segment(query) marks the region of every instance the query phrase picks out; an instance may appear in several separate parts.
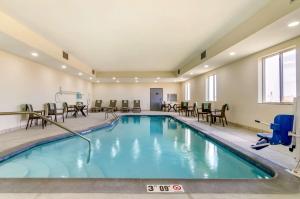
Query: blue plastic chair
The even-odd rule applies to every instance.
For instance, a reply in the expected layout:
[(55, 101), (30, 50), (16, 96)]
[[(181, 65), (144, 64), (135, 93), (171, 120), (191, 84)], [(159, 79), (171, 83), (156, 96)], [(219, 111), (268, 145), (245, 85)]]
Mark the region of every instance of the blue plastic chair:
[(268, 146), (271, 145), (277, 145), (279, 144), (287, 146), (291, 144), (292, 139), (293, 138), (287, 134), (293, 130), (293, 126), (294, 116), (292, 115), (277, 115), (274, 119), (274, 123), (270, 124), (270, 128), (274, 131), (271, 133), (258, 133), (257, 135), (260, 139), (257, 143), (256, 145), (252, 145), (251, 147), (258, 150)]

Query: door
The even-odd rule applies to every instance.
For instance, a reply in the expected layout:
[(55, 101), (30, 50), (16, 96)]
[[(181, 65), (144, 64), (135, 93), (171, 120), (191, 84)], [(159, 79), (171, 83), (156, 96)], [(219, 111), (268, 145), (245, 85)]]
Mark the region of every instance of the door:
[(150, 88), (150, 110), (153, 111), (160, 111), (161, 109), (162, 102), (163, 98), (163, 89), (161, 88)]

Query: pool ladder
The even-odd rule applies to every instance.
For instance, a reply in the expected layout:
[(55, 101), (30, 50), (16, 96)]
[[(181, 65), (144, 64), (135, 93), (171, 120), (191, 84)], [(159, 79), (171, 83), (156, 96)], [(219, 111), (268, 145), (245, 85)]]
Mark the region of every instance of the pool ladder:
[(114, 120), (115, 120), (119, 119), (119, 115), (114, 112), (105, 112), (105, 119), (108, 119), (109, 117), (109, 115), (110, 113), (113, 119)]
[(31, 114), (40, 118), (43, 120), (53, 124), (58, 127), (71, 133), (76, 136), (77, 136), (82, 139), (88, 142), (88, 152), (87, 163), (89, 163), (91, 154), (91, 149), (92, 145), (91, 144), (91, 140), (83, 136), (79, 133), (75, 132), (64, 126), (50, 119), (35, 112), (0, 112), (0, 116), (11, 115), (24, 115)]

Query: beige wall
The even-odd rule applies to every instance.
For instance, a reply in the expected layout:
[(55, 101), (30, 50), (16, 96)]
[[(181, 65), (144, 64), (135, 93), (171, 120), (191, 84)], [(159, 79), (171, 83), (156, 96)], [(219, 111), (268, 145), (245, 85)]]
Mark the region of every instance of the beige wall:
[[(43, 108), (43, 104), (49, 102), (55, 102), (55, 94), (61, 85), (63, 90), (82, 92), (84, 95), (82, 101), (86, 102), (88, 97), (92, 98), (92, 83), (67, 74), (61, 71), (53, 69), (2, 51), (0, 51), (0, 88), (1, 96), (0, 111), (20, 111), (20, 105), (22, 104), (31, 103), (35, 109), (39, 109)], [(25, 122), (21, 122), (21, 117), (11, 116), (0, 116), (0, 132), (7, 129), (20, 127)], [(60, 97), (60, 101), (66, 101), (73, 104), (76, 100), (75, 95), (64, 95)], [(60, 105), (60, 102), (57, 104)]]
[[(220, 108), (223, 103), (228, 103), (230, 110), (227, 112), (228, 120), (235, 123), (257, 128), (261, 128), (262, 126), (255, 123), (254, 120), (258, 119), (266, 121), (272, 121), (275, 115), (281, 113), (292, 113), (293, 109), (292, 105), (288, 105), (262, 104), (258, 103), (258, 64), (261, 57), (292, 46), (299, 48), (300, 44), (300, 37), (254, 54), (230, 64), (224, 66), (203, 75), (198, 76), (188, 81), (191, 85), (191, 102), (197, 101), (200, 102), (205, 102), (205, 80), (209, 75), (216, 74), (217, 76), (217, 102), (213, 103), (213, 108)], [(182, 83), (181, 89), (184, 95), (184, 83)]]
[(163, 88), (164, 101), (167, 99), (167, 94), (174, 93), (178, 93), (178, 101), (182, 100), (181, 99), (180, 84), (178, 83), (123, 83), (125, 84), (119, 83), (108, 83), (104, 84), (100, 83), (94, 85), (93, 90), (94, 99), (102, 99), (104, 103), (104, 106), (108, 106), (109, 100), (113, 99), (118, 100), (117, 107), (121, 106), (121, 100), (130, 100), (130, 107), (132, 107), (133, 99), (141, 99), (141, 106), (142, 110), (150, 110), (150, 88)]

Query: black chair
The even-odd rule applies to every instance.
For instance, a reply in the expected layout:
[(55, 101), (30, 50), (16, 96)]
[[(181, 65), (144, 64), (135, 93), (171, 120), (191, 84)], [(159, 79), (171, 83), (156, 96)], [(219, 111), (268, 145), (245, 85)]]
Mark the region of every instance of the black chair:
[(87, 116), (89, 112), (88, 109), (89, 111), (88, 106), (89, 105), (83, 105), (85, 104), (82, 102), (76, 102), (76, 106), (79, 107), (83, 107), (84, 106), (83, 111), (87, 112), (86, 113)]
[(223, 127), (225, 126), (224, 123), (224, 119), (227, 126), (228, 124), (227, 119), (225, 114), (226, 110), (229, 110), (228, 104), (224, 104), (222, 107), (222, 109), (218, 111), (219, 110), (213, 111), (212, 112), (210, 115), (211, 117), (210, 121), (210, 125), (214, 122), (216, 122), (216, 118), (219, 118), (219, 121), (222, 122)]
[(180, 116), (180, 113), (186, 113), (187, 115), (188, 106), (188, 102), (181, 102), (180, 106), (178, 108), (178, 112)]
[(66, 118), (68, 118), (68, 113), (74, 113), (75, 112), (75, 108), (73, 104), (73, 106), (69, 106), (67, 102), (64, 102), (63, 105), (64, 112), (66, 113)]
[[(26, 131), (30, 125), (31, 128), (33, 120), (35, 120), (38, 125), (38, 121), (41, 120), (42, 122), (42, 128), (44, 128), (44, 120), (40, 117), (37, 116), (33, 114), (29, 114), (27, 123), (26, 127)], [(30, 104), (26, 104), (25, 106), (25, 110), (28, 112), (34, 112), (41, 115), (44, 115), (44, 111), (35, 111), (33, 110), (33, 106)]]
[(64, 123), (64, 109), (57, 109), (56, 104), (54, 103), (47, 103), (46, 107), (47, 105), (47, 108), (48, 116), (52, 116), (50, 117), (54, 116), (54, 121), (57, 122), (57, 116), (61, 116), (63, 120)]
[(211, 103), (202, 103), (201, 105), (201, 109), (197, 109), (198, 121), (199, 123), (200, 119), (200, 115), (201, 115), (203, 120), (204, 120), (204, 116), (205, 116), (207, 117), (207, 121), (208, 123), (208, 115), (210, 115), (211, 111)]
[(91, 108), (91, 111), (94, 112), (99, 112), (103, 111), (102, 102), (102, 100), (96, 100), (95, 102), (95, 106)]

